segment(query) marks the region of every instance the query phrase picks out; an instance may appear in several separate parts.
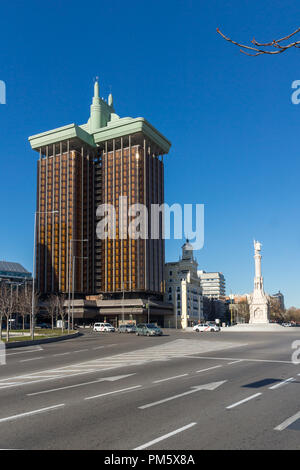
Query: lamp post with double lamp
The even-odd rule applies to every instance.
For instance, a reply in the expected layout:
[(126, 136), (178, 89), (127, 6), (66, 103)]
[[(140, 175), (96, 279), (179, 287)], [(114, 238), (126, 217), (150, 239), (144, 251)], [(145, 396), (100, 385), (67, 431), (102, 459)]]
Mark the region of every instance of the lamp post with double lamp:
[[(71, 308), (71, 266), (73, 251), (73, 243), (76, 242), (87, 242), (90, 240), (86, 239), (70, 239), (69, 256), (69, 265), (68, 286), (68, 333), (70, 333), (70, 328)], [(74, 259), (73, 260), (73, 274), (72, 276), (73, 280), (72, 284), (74, 284)], [(74, 294), (74, 285), (73, 286), (73, 296)]]
[(35, 282), (36, 268), (35, 270), (36, 262), (35, 263), (36, 255), (36, 226), (37, 214), (46, 214), (44, 215), (53, 214), (57, 214), (59, 213), (58, 209), (53, 211), (37, 211), (35, 212), (34, 225), (34, 240), (33, 261), (33, 269), (32, 290), (32, 301), (31, 322), (31, 337), (33, 341), (34, 339), (34, 322), (35, 314), (34, 316), (35, 308)]

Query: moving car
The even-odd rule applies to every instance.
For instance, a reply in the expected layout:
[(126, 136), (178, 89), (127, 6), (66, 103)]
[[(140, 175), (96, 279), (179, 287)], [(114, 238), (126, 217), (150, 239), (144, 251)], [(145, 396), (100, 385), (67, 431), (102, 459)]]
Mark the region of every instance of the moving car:
[(119, 333), (135, 333), (136, 331), (136, 326), (133, 324), (121, 324), (118, 329)]
[(218, 332), (220, 331), (220, 327), (218, 325), (211, 323), (202, 323), (198, 324), (193, 327), (193, 331), (200, 332)]
[(114, 332), (115, 330), (115, 328), (109, 323), (95, 323), (93, 329), (93, 331), (102, 332)]
[(136, 327), (136, 335), (139, 336), (139, 335), (146, 336), (161, 336), (163, 333), (161, 329), (154, 324), (138, 324)]

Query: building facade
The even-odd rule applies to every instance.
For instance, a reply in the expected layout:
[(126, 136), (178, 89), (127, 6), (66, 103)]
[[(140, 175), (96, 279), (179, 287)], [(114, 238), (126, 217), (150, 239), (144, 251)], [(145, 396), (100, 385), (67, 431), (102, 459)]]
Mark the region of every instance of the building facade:
[(223, 320), (226, 313), (226, 302), (225, 298), (226, 290), (225, 279), (224, 275), (220, 272), (207, 272), (203, 270), (198, 270), (198, 276), (200, 280), (200, 284), (202, 289), (203, 299), (204, 316), (206, 320), (213, 320), (217, 318), (222, 318)]
[(182, 247), (182, 258), (177, 262), (170, 262), (165, 264), (165, 301), (173, 305), (173, 318), (170, 318), (170, 326), (173, 327), (185, 328), (193, 325), (203, 320), (203, 306), (202, 291), (197, 273), (197, 268), (198, 264), (193, 255), (193, 250), (191, 244), (187, 241)]
[(198, 270), (198, 277), (199, 277), (203, 295), (210, 299), (219, 300), (225, 300), (225, 295), (226, 289), (225, 282), (225, 278), (223, 274), (219, 272), (206, 272), (203, 270)]
[(284, 296), (280, 291), (270, 296), (273, 299), (277, 301), (280, 308), (280, 309), (285, 310), (284, 297)]
[[(107, 101), (99, 97), (99, 85), (96, 80), (88, 123), (79, 126), (72, 124), (29, 137), (31, 148), (38, 152), (36, 230), (36, 277), (38, 291), (42, 294), (72, 292), (72, 296), (81, 300), (88, 296), (88, 302), (100, 300), (114, 300), (117, 306), (127, 298), (141, 298), (146, 300), (153, 296), (159, 301), (163, 300), (164, 246), (161, 215), (158, 237), (152, 240), (148, 235), (151, 231), (151, 205), (164, 203), (164, 171), (163, 156), (169, 152), (171, 143), (144, 118), (120, 118), (115, 112), (111, 93)], [(140, 204), (146, 207), (146, 236), (130, 237), (130, 227), (134, 219), (132, 209)], [(99, 237), (99, 224), (103, 224), (107, 212), (103, 212), (103, 204), (107, 208), (113, 207), (115, 218), (113, 230), (109, 221), (106, 237)]]

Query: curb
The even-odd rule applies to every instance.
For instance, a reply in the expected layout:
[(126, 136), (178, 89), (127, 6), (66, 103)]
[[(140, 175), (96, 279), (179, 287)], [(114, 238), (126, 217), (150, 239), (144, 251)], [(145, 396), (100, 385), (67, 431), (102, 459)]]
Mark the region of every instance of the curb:
[(7, 349), (22, 347), (26, 346), (43, 344), (48, 343), (61, 341), (71, 339), (77, 337), (82, 334), (79, 333), (81, 332), (77, 332), (75, 333), (52, 338), (48, 338), (37, 340), (18, 341), (16, 342), (5, 343)]

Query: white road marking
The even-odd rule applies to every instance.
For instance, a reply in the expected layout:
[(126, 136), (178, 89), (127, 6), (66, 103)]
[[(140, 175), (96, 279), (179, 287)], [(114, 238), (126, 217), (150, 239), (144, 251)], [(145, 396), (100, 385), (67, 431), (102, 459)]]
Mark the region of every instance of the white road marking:
[(224, 366), (221, 365), (216, 365), (218, 366), (214, 366), (207, 368), (196, 371), (196, 373), (204, 372), (209, 370), (219, 368)]
[(123, 389), (116, 390), (114, 391), (101, 394), (89, 397), (86, 397), (85, 400), (88, 400), (105, 396), (113, 394), (120, 393), (125, 391), (129, 391), (142, 387), (142, 385), (138, 385), (136, 386), (130, 387)]
[(259, 396), (263, 394), (262, 393), (258, 393), (253, 395), (247, 398), (235, 403), (231, 405), (226, 407), (228, 409), (234, 408), (235, 407), (246, 402)]
[(223, 357), (200, 356), (193, 355), (195, 356), (184, 356), (186, 357), (196, 359), (205, 359), (220, 360), (224, 360), (228, 361), (232, 360), (233, 361), (237, 360), (251, 362), (259, 362), (274, 363), (278, 363), (291, 364), (295, 365), (293, 361), (272, 360), (264, 359), (243, 358)]
[(201, 390), (214, 390), (227, 381), (225, 380), (226, 381), (214, 382), (207, 384), (196, 386), (191, 387), (191, 389), (186, 392), (172, 396), (167, 398), (138, 407), (140, 409), (145, 409), (176, 399), (197, 392)]
[(93, 350), (96, 350), (104, 348), (106, 346), (97, 346), (99, 347), (94, 347)]
[(36, 414), (42, 413), (47, 411), (59, 408), (65, 406), (65, 404), (58, 404), (60, 405), (56, 405), (45, 408), (40, 409), (27, 412), (21, 414), (15, 415), (9, 417), (3, 418), (0, 419), (0, 423), (10, 421), (24, 417), (29, 416)]
[(295, 381), (295, 379), (296, 378), (292, 377), (290, 378), (289, 378), (270, 387), (268, 388), (272, 390), (273, 390), (278, 388), (288, 383)]
[(131, 373), (133, 374), (122, 375), (124, 376), (107, 377), (101, 378), (96, 380), (83, 383), (66, 386), (53, 389), (36, 392), (27, 394), (27, 396), (33, 396), (41, 394), (45, 394), (48, 393), (67, 389), (80, 387), (83, 386), (101, 382), (105, 381), (109, 381), (111, 382), (123, 379), (133, 375), (135, 375), (135, 373)]
[(193, 422), (189, 424), (171, 432), (155, 439), (133, 449), (134, 450), (142, 450), (155, 444), (161, 441), (173, 436), (190, 428), (196, 425), (197, 423), (195, 422)]
[[(27, 353), (31, 353), (38, 352), (42, 350), (43, 350), (43, 348), (39, 346), (37, 346), (36, 349), (24, 350), (26, 351), (22, 350), (17, 352), (13, 352), (11, 353), (6, 352), (6, 356), (17, 355)], [(22, 349), (24, 348), (19, 348)]]
[(183, 377), (189, 375), (187, 372), (186, 374), (184, 374), (176, 376), (171, 377), (158, 380), (151, 382), (154, 383), (158, 383), (166, 381), (175, 379)]
[(80, 350), (72, 351), (72, 353), (75, 353), (88, 351), (88, 349), (82, 349)]
[(41, 357), (37, 357), (28, 359), (24, 359), (19, 361), (20, 363), (25, 362), (37, 360), (46, 358), (44, 357), (46, 356), (39, 356)]
[(237, 364), (235, 363), (243, 362), (243, 360), (239, 359), (240, 360), (236, 360), (228, 363), (228, 365)]
[[(0, 379), (0, 389), (13, 386), (12, 382), (18, 382), (17, 386), (31, 384), (34, 380), (39, 381), (40, 375), (47, 376), (46, 380), (50, 380), (58, 378), (63, 379), (80, 374), (95, 373), (128, 366), (136, 366), (156, 362), (185, 358), (190, 354), (194, 354), (207, 353), (207, 351), (217, 350), (243, 346), (242, 342), (238, 344), (228, 342), (220, 343), (213, 341), (209, 342), (189, 339), (178, 339), (164, 344), (149, 347), (125, 353), (116, 354), (103, 358), (92, 359), (69, 365), (65, 365), (51, 370), (51, 375), (49, 375), (49, 370), (28, 374), (22, 374), (22, 376), (12, 377), (4, 379)], [(71, 351), (64, 353), (58, 353), (53, 356), (59, 356), (70, 355)], [(98, 346), (99, 349), (103, 347), (107, 348), (116, 344)]]
[[(36, 378), (36, 377), (40, 377), (40, 379), (38, 380), (31, 380), (23, 382), (6, 383), (6, 384), (1, 386), (1, 383), (0, 386), (0, 390), (8, 388), (20, 386), (27, 385), (34, 383), (34, 384), (52, 380), (66, 379), (65, 378), (69, 376), (59, 375), (51, 375), (53, 376), (49, 376), (46, 378), (41, 378), (46, 376), (33, 376), (35, 377), (26, 376), (27, 380), (31, 378), (37, 379)], [(83, 372), (72, 374), (71, 377), (73, 377), (79, 375), (84, 375), (82, 374), (90, 373), (91, 371), (85, 371), (87, 372)], [(15, 377), (15, 379), (20, 379), (20, 377)], [(97, 371), (93, 371), (92, 372), (96, 372)]]
[(294, 415), (286, 420), (282, 423), (273, 429), (276, 430), (281, 431), (283, 430), (296, 421), (300, 418), (300, 411)]

